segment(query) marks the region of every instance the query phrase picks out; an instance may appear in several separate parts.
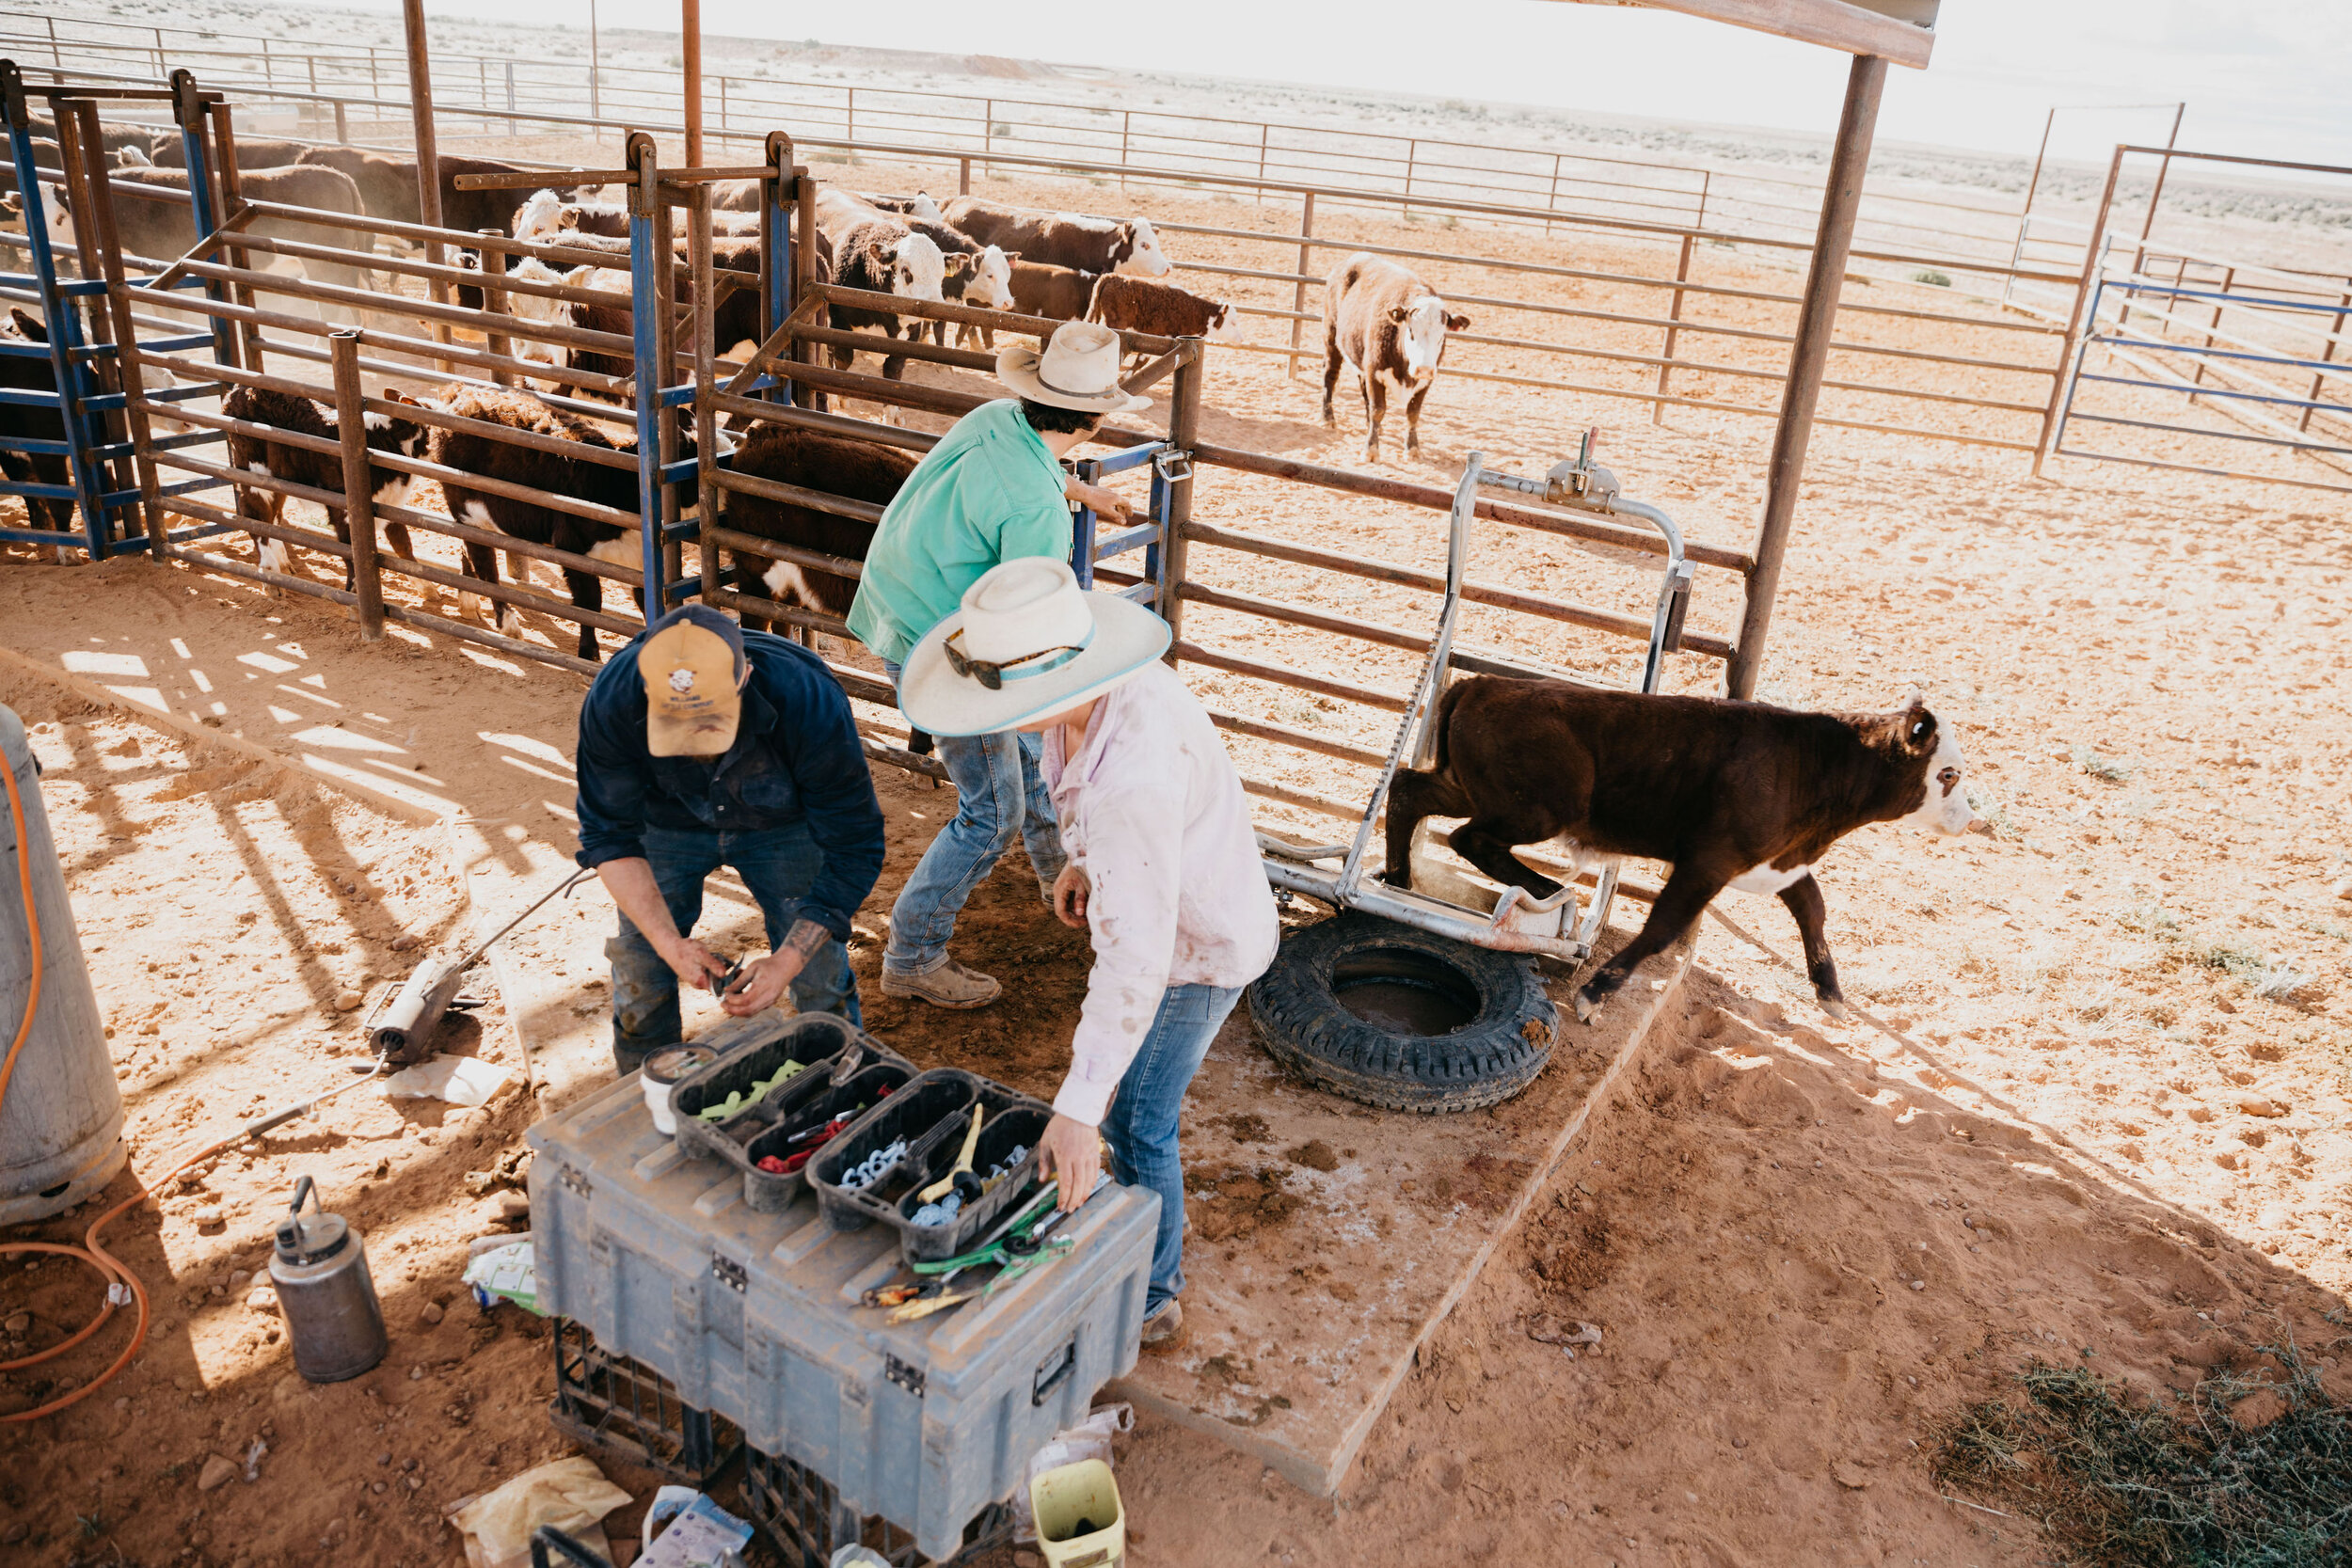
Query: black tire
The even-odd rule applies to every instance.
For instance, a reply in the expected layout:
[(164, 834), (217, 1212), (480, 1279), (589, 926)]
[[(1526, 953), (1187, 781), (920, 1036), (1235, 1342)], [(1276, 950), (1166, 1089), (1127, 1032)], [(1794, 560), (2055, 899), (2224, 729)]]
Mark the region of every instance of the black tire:
[[(1432, 1114), (1484, 1108), (1508, 1100), (1525, 1088), (1548, 1063), (1557, 1030), (1557, 1015), (1531, 959), (1478, 947), (1365, 914), (1349, 912), (1290, 933), (1270, 968), (1248, 990), (1252, 1024), (1270, 1055), (1307, 1081), (1345, 1097), (1383, 1108)], [(1385, 975), (1431, 991), (1469, 1020), (1443, 1035), (1404, 1033), (1359, 1019), (1341, 999), (1341, 988)]]

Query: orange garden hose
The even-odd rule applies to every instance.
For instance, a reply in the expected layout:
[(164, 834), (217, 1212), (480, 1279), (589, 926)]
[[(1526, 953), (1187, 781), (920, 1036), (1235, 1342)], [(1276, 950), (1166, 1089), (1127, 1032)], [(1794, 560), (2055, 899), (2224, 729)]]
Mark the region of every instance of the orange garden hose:
[[(87, 1339), (105, 1325), (127, 1296), (138, 1308), (134, 1332), (122, 1351), (103, 1371), (86, 1384), (47, 1403), (24, 1411), (0, 1415), (0, 1424), (28, 1421), (53, 1415), (88, 1397), (122, 1370), (142, 1347), (151, 1316), (149, 1296), (137, 1275), (98, 1242), (101, 1229), (194, 1166), (267, 1126), (287, 1118), (282, 1115), (247, 1125), (184, 1159), (156, 1184), (143, 1184), (90, 1224), (83, 1246), (40, 1242), (0, 1243), (0, 1255), (56, 1254), (79, 1259), (93, 1267), (107, 1283), (106, 1299), (96, 1316), (69, 1338), (31, 1355), (0, 1363), (0, 1371), (15, 1370), (48, 1361)], [(43, 979), (42, 938), (35, 906), (26, 816), (12, 768), (0, 764), (0, 784), (5, 784), (17, 849), (19, 879), (31, 942), (31, 981), (24, 1014), (0, 1064), (0, 1102), (4, 1101), (18, 1057), (30, 1036)], [(373, 1072), (301, 1104), (302, 1110), (373, 1078)]]

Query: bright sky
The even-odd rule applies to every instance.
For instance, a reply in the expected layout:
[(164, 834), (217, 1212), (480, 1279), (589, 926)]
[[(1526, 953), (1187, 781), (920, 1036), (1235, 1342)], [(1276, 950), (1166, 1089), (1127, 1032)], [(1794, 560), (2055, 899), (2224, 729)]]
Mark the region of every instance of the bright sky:
[[(1404, 6), (1390, 0), (1186, 0), (1183, 6), (1040, 0), (888, 0), (888, 4), (778, 6), (771, 0), (704, 0), (707, 33), (997, 55), (1548, 105), (1603, 113), (1827, 132), (1835, 123), (1846, 59), (1828, 51), (1663, 12), (1528, 0), (1450, 0)], [(2184, 147), (2352, 166), (2352, 7), (2342, 0), (1945, 0), (1933, 64), (1924, 72), (1894, 68), (1879, 131), (1883, 138), (2030, 154), (2049, 106), (2188, 102)], [(2117, 139), (2161, 140), (2169, 112), (2061, 115), (2056, 150), (2063, 156), (2101, 158)], [(586, 0), (430, 0), (427, 14), (543, 23), (558, 15), (585, 24)], [(597, 0), (604, 26), (675, 28), (676, 0)]]

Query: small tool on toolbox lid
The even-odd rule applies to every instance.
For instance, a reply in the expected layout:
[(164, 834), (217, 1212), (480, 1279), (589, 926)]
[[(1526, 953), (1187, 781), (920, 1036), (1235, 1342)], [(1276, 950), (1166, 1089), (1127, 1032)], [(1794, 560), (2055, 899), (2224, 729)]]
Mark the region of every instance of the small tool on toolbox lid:
[(962, 1195), (964, 1202), (972, 1202), (982, 1194), (979, 1179), (973, 1173), (973, 1163), (984, 1118), (984, 1109), (976, 1102), (973, 1107), (970, 1124), (957, 1161), (946, 1176), (922, 1189), (918, 1196), (918, 1202), (925, 1204), (936, 1203), (952, 1191)]

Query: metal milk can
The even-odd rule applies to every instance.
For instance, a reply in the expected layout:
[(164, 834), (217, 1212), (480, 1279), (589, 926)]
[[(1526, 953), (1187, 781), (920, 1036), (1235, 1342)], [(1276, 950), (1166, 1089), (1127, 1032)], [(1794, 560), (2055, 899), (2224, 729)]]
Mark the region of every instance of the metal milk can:
[[(389, 1342), (381, 1309), (365, 1258), (362, 1235), (341, 1216), (321, 1212), (315, 1204), (313, 1179), (306, 1175), (299, 1179), (287, 1215), (278, 1224), (269, 1272), (289, 1333), (296, 1370), (308, 1382), (329, 1383), (354, 1378), (376, 1366), (388, 1353)], [(302, 1212), (306, 1200), (313, 1201), (310, 1213)]]

